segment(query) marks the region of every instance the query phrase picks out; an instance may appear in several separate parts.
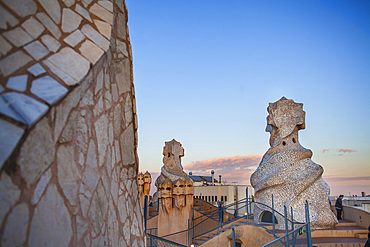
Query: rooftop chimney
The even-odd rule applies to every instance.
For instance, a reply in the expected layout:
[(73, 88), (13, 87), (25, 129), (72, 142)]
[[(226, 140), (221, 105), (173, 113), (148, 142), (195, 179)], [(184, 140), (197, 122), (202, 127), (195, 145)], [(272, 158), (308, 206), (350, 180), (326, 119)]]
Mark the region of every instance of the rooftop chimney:
[(214, 184), (214, 170), (211, 171), (212, 177), (212, 187)]

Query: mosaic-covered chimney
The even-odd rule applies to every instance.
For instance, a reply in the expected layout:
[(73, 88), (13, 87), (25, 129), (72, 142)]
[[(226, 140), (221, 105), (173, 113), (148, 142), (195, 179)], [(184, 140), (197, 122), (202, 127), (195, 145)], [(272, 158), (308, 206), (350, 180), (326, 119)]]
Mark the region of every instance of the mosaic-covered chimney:
[[(181, 159), (184, 155), (184, 150), (180, 143), (173, 139), (172, 141), (166, 142), (163, 151), (163, 161), (164, 165), (161, 169), (161, 174), (157, 179), (155, 184), (158, 190), (157, 191), (159, 205), (158, 236), (164, 236), (173, 233), (183, 231), (188, 229), (188, 220), (191, 219), (191, 215), (193, 204), (193, 181), (183, 170), (181, 163)], [(187, 232), (173, 235), (167, 239), (186, 245), (187, 245)]]
[[(305, 222), (305, 202), (308, 201), (309, 207), (310, 219), (314, 228), (322, 228), (333, 227), (338, 223), (333, 213), (331, 212), (328, 199), (330, 193), (330, 189), (326, 182), (322, 179), (323, 167), (311, 161), (312, 151), (301, 146), (298, 139), (298, 131), (305, 128), (305, 114), (302, 103), (296, 103), (292, 100), (282, 97), (279, 101), (269, 104), (266, 131), (270, 133), (270, 147), (264, 155), (258, 167), (251, 177), (251, 184), (255, 190), (255, 201), (261, 203), (272, 206), (272, 193), (274, 198), (274, 209), (284, 215), (284, 204), (289, 210), (292, 206), (294, 214), (294, 220), (301, 222)], [(259, 223), (263, 220), (265, 214), (271, 214), (271, 209), (260, 205), (255, 205), (255, 221)], [(284, 228), (284, 219), (276, 214), (279, 228)]]

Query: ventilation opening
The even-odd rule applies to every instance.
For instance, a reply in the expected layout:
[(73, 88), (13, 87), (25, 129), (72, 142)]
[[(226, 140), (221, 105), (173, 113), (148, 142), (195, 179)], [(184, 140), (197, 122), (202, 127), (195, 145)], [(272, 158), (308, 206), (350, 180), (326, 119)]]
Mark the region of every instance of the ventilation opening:
[(282, 143), (285, 147), (286, 143), (284, 140)]
[[(271, 216), (273, 216), (271, 212), (267, 211), (263, 212), (261, 219), (261, 222), (269, 223), (273, 223), (272, 219), (273, 217)], [(276, 224), (278, 224), (276, 217), (274, 216), (275, 225)]]
[(293, 143), (297, 143), (296, 142), (295, 138), (292, 138)]

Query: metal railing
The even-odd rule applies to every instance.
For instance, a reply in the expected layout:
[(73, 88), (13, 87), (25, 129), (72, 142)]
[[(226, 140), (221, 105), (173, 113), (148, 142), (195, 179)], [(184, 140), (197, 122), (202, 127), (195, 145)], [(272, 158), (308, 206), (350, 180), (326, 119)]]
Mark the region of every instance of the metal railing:
[(184, 245), (168, 240), (161, 237), (158, 237), (148, 233), (146, 234), (147, 238), (147, 241), (146, 246), (149, 247), (186, 247), (188, 246)]
[[(302, 224), (294, 229), (294, 225), (292, 225), (292, 229), (289, 233), (288, 229), (288, 225), (287, 221), (285, 222), (286, 234), (267, 244), (263, 245), (263, 247), (272, 247), (276, 245), (281, 246), (280, 242), (281, 244), (282, 242), (284, 246), (288, 247), (292, 246), (293, 247), (297, 245), (305, 245), (311, 247), (312, 247), (311, 231), (310, 227), (309, 208), (308, 202), (306, 201), (305, 207), (305, 211), (306, 223)], [(287, 209), (288, 208), (284, 207), (285, 213), (286, 216), (287, 214)]]
[[(248, 189), (246, 192), (246, 198), (224, 206), (220, 202), (217, 208), (206, 213), (193, 209), (201, 214), (198, 218), (194, 218), (194, 213), (192, 221), (188, 220), (188, 228), (189, 229), (159, 237), (155, 237), (164, 241), (171, 241), (164, 239), (173, 236), (186, 233), (188, 246), (192, 243), (194, 239), (201, 236), (216, 230), (217, 232), (201, 243), (196, 246), (198, 246), (208, 241), (215, 236), (221, 231), (232, 228), (238, 225), (248, 224), (263, 228), (272, 234), (276, 239), (270, 243), (263, 245), (271, 247), (277, 244), (280, 246), (282, 245), (287, 247), (294, 246), (297, 244), (305, 244), (310, 247), (312, 246), (310, 222), (309, 211), (309, 206), (307, 200), (305, 206), (305, 223), (298, 222), (294, 220), (293, 209), (291, 208), (289, 216), (286, 206), (284, 206), (284, 215), (274, 209), (274, 198), (272, 194), (271, 199), (271, 206), (261, 203), (255, 202), (250, 198), (248, 196)], [(250, 222), (249, 218), (254, 218), (254, 214), (252, 209), (257, 205), (263, 207), (265, 211), (270, 211), (272, 215), (271, 226), (272, 224), (272, 231), (263, 225)], [(276, 216), (284, 220), (285, 234), (279, 238), (276, 234)], [(202, 228), (202, 224), (209, 220), (212, 222), (217, 223), (217, 226), (195, 235), (194, 233), (195, 229)], [(147, 214), (147, 209), (144, 208), (145, 232), (148, 236), (154, 236), (152, 230), (148, 232), (146, 228)], [(245, 218), (247, 223), (242, 223), (230, 225), (225, 228), (226, 225), (241, 218)], [(147, 244), (149, 246), (163, 246), (161, 245), (152, 245), (152, 237)], [(245, 214), (239, 214), (245, 210)], [(235, 243), (235, 239), (233, 239), (233, 244)], [(156, 235), (156, 229), (154, 233)]]

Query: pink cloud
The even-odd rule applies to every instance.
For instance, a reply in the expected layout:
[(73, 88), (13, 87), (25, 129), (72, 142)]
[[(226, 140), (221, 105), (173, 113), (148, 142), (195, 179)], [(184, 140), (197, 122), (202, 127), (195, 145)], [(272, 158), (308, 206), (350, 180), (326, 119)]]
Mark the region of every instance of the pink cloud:
[(370, 181), (370, 176), (366, 176), (352, 177), (337, 177), (327, 176), (329, 177), (324, 177), (325, 181), (332, 182), (340, 182), (357, 181)]
[(357, 152), (357, 150), (351, 149), (341, 149), (343, 148), (339, 149), (339, 152), (348, 153)]
[(247, 155), (249, 156), (244, 156), (224, 157), (214, 158), (201, 161), (195, 161), (183, 167), (187, 172), (191, 172), (195, 175), (210, 175), (210, 171), (213, 170), (215, 171), (215, 177), (218, 181), (218, 176), (222, 174), (222, 180), (228, 183), (236, 182), (240, 184), (250, 184), (249, 180), (251, 175), (255, 170), (258, 166), (261, 160), (262, 156), (258, 155)]
[(339, 194), (350, 195), (360, 195), (362, 191), (367, 193), (365, 194), (370, 194), (370, 176), (357, 176), (359, 177), (351, 176), (332, 176), (328, 175), (330, 176), (324, 176), (324, 180), (327, 182), (330, 187), (330, 195), (338, 196)]
[(325, 153), (330, 151), (330, 149), (323, 149), (322, 152)]

